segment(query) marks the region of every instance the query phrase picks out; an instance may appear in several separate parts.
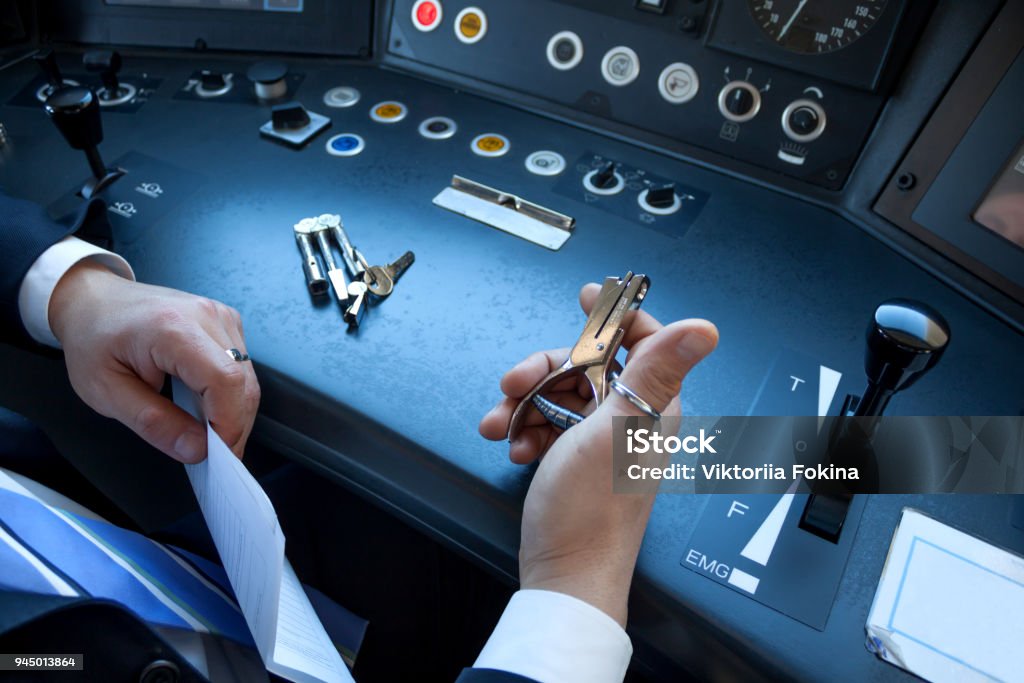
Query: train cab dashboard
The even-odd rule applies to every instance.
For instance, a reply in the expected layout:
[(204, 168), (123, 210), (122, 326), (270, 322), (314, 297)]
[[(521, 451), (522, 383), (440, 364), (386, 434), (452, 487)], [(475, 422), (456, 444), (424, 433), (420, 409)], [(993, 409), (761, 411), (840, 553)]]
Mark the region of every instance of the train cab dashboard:
[[(474, 426), (496, 400), (501, 372), (537, 349), (564, 347), (580, 334), (579, 286), (627, 270), (645, 272), (653, 286), (643, 308), (663, 321), (705, 316), (721, 329), (720, 348), (686, 381), (683, 414), (711, 416), (837, 415), (844, 395), (865, 391), (865, 326), (883, 301), (912, 298), (941, 313), (953, 336), (941, 362), (886, 410), (902, 416), (1024, 416), (1024, 141), (1020, 115), (1024, 85), (1024, 3), (1019, 0), (600, 0), (56, 0), (9, 3), (0, 19), (0, 187), (64, 217), (92, 195), (104, 197), (118, 250), (142, 280), (218, 298), (240, 310), (264, 394), (253, 440), (335, 481), (509, 583), (515, 581), (521, 510), (531, 471), (508, 463), (506, 446), (481, 440)], [(912, 676), (865, 647), (865, 625), (901, 514), (910, 507), (1013, 553), (1024, 553), (1024, 508), (1019, 495), (967, 495), (951, 484), (944, 492), (855, 495), (832, 539), (807, 533), (797, 503), (781, 512), (779, 553), (755, 565), (740, 552), (755, 527), (730, 527), (734, 497), (705, 491), (659, 496), (640, 555), (630, 608), (635, 669), (651, 680), (910, 680)], [(1, 402), (41, 423), (57, 444), (80, 448), (80, 468), (150, 524), (159, 517), (136, 482), (163, 476), (163, 465), (131, 463), (115, 475), (102, 465), (103, 447), (81, 442), (93, 418), (73, 404), (58, 361), (3, 346)], [(333, 214), (369, 261), (395, 265), (394, 291), (355, 312), (329, 300), (330, 266), (313, 253), (335, 229)], [(42, 104), (69, 81), (92, 89), (102, 121), (100, 139), (73, 116), (48, 121)], [(743, 499), (751, 517), (771, 515), (778, 496)], [(1005, 464), (1004, 493), (1024, 490), (1019, 461)], [(755, 592), (729, 580), (730, 566), (759, 574)], [(61, 387), (63, 399), (28, 390), (42, 381)], [(54, 400), (71, 419), (54, 419)], [(164, 507), (188, 505), (170, 495)]]

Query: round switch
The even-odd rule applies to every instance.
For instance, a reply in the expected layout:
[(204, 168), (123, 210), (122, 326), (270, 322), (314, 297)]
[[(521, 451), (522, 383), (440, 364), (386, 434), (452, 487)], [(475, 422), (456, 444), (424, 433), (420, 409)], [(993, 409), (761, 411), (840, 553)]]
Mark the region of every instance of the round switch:
[(426, 138), (438, 140), (450, 138), (454, 135), (457, 129), (457, 125), (454, 120), (446, 117), (431, 117), (421, 122), (418, 129), (420, 135)]
[(414, 4), (412, 10), (412, 20), (415, 27), (420, 31), (427, 32), (434, 30), (440, 24), (443, 13), (441, 3), (437, 0), (418, 0)]
[(207, 70), (203, 70), (200, 75), (200, 82), (196, 88), (196, 94), (203, 98), (217, 97), (227, 93), (232, 88), (232, 81), (230, 76), (220, 72)]
[(259, 99), (266, 100), (281, 98), (287, 94), (287, 85), (286, 78), (288, 71), (287, 66), (281, 62), (271, 61), (264, 61), (252, 65), (247, 72), (247, 77), (253, 82), (256, 94)]
[(618, 46), (612, 48), (604, 55), (601, 66), (602, 75), (609, 84), (619, 87), (632, 83), (638, 76), (640, 71), (639, 58), (636, 52), (627, 46)]
[(592, 170), (583, 177), (583, 184), (585, 189), (592, 193), (600, 195), (613, 195), (622, 191), (625, 186), (625, 181), (621, 174), (616, 170), (616, 163), (609, 161), (599, 167)]
[(324, 104), (333, 108), (345, 108), (350, 107), (358, 103), (361, 97), (360, 91), (355, 88), (347, 86), (338, 86), (326, 91), (323, 97)]
[(699, 89), (699, 81), (696, 71), (689, 64), (678, 62), (669, 65), (660, 73), (658, 84), (659, 92), (666, 101), (673, 104), (680, 104), (690, 101), (696, 96)]
[(658, 215), (669, 215), (678, 211), (682, 204), (680, 197), (675, 193), (675, 184), (663, 185), (665, 186), (650, 187), (642, 191), (638, 196), (638, 203), (642, 209), (650, 213)]
[(747, 81), (733, 81), (726, 84), (719, 93), (718, 104), (720, 112), (726, 119), (736, 122), (744, 122), (750, 120), (756, 116), (761, 106), (761, 95), (757, 88)]
[(474, 153), (480, 156), (489, 157), (500, 157), (507, 153), (510, 145), (509, 140), (504, 136), (498, 134), (488, 133), (477, 136), (471, 143), (471, 148)]
[(548, 150), (540, 150), (532, 153), (525, 159), (525, 165), (528, 171), (536, 175), (547, 176), (552, 176), (560, 174), (566, 167), (566, 162), (563, 156), (556, 152)]
[(488, 27), (486, 16), (480, 8), (476, 7), (468, 7), (459, 12), (454, 23), (454, 28), (456, 36), (462, 43), (471, 44), (478, 42), (485, 36)]
[(549, 63), (556, 69), (566, 71), (571, 69), (578, 65), (583, 57), (583, 45), (579, 36), (571, 31), (562, 31), (552, 36), (548, 43), (546, 52)]
[(826, 115), (824, 110), (818, 102), (808, 99), (799, 99), (789, 104), (783, 112), (781, 120), (782, 127), (786, 135), (791, 139), (797, 142), (809, 142), (819, 138), (824, 131), (826, 123)]
[(356, 156), (364, 150), (365, 146), (364, 140), (361, 136), (350, 133), (342, 133), (332, 137), (325, 143), (326, 151), (333, 156), (346, 157)]
[(402, 103), (395, 101), (386, 101), (376, 104), (371, 110), (370, 115), (373, 120), (382, 123), (395, 123), (404, 119), (407, 114), (407, 109)]

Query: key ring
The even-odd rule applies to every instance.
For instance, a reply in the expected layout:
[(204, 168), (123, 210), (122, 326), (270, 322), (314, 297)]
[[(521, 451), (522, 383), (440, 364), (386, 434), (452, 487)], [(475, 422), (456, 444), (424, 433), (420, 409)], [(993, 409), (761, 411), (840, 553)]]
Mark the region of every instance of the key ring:
[(638, 409), (656, 421), (660, 421), (662, 415), (652, 405), (643, 399), (635, 392), (620, 381), (618, 373), (611, 373), (610, 388), (625, 398)]

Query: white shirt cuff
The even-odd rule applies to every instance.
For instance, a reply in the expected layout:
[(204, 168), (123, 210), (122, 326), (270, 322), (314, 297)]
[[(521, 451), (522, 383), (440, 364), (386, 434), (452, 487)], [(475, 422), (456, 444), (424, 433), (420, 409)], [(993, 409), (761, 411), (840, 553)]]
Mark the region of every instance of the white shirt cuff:
[(594, 606), (566, 594), (540, 590), (521, 590), (513, 595), (492, 634), (475, 663), (473, 668), (494, 669), (520, 675), (544, 683), (622, 683), (632, 654), (632, 647), (628, 636), (615, 620)]
[(50, 328), (48, 316), (49, 303), (54, 290), (66, 272), (83, 259), (92, 258), (115, 273), (127, 279), (135, 280), (134, 272), (127, 261), (118, 255), (73, 236), (68, 236), (51, 246), (36, 259), (21, 283), (18, 295), (19, 312), (23, 323), (30, 336), (39, 343), (56, 348), (62, 347)]

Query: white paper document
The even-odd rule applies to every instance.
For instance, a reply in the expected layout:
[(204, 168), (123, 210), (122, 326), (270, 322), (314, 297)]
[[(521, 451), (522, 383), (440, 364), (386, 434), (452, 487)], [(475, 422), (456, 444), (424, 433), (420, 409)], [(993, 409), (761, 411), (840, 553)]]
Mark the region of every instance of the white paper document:
[(1024, 681), (1024, 648), (1020, 647), (1024, 627), (1024, 559), (909, 508), (905, 510), (895, 534), (867, 622), (868, 647), (882, 659), (935, 683), (974, 681)]
[[(208, 458), (201, 463), (185, 467), (227, 575), (266, 668), (271, 672), (296, 683), (351, 683), (353, 679), (339, 653), (332, 643), (284, 554), (285, 540), (272, 504), (259, 484), (208, 424)], [(175, 379), (174, 396), (178, 405), (204, 422), (195, 395)]]

